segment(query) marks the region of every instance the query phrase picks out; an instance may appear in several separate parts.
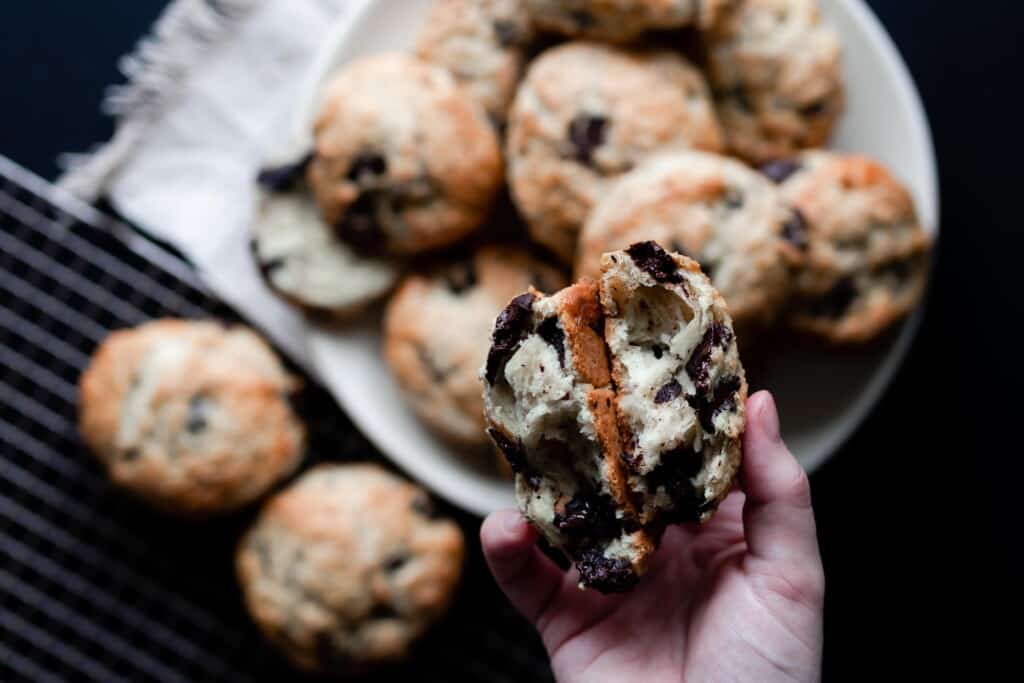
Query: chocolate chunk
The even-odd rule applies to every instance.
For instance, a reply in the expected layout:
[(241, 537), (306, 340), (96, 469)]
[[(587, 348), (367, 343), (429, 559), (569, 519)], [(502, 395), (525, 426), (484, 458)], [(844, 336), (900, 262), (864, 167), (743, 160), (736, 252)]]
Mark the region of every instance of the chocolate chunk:
[(516, 23), (508, 20), (495, 20), (492, 25), (497, 42), (504, 47), (510, 47), (519, 43), (522, 37), (519, 29)]
[(541, 338), (556, 350), (558, 357), (560, 366), (564, 369), (565, 363), (565, 350), (564, 345), (565, 335), (559, 324), (557, 316), (551, 316), (543, 321), (538, 328), (537, 332)]
[(675, 260), (655, 242), (649, 241), (632, 244), (626, 251), (640, 269), (648, 273), (658, 282), (679, 283), (683, 281), (682, 277), (678, 272), (678, 268)]
[(524, 470), (526, 462), (521, 443), (513, 441), (500, 431), (493, 428), (488, 428), (487, 432), (497, 446), (503, 453), (513, 472), (520, 472)]
[(828, 104), (827, 100), (821, 100), (802, 107), (799, 111), (802, 116), (812, 118), (825, 113), (828, 108)]
[(418, 514), (429, 519), (439, 519), (439, 513), (436, 506), (431, 498), (426, 493), (421, 493), (414, 498), (411, 504), (411, 509)]
[(782, 237), (801, 250), (806, 250), (809, 245), (807, 238), (807, 224), (803, 214), (798, 208), (793, 208), (791, 212), (791, 218), (783, 225), (782, 232)]
[(556, 527), (570, 538), (578, 542), (583, 539), (598, 540), (610, 539), (618, 536), (621, 528), (610, 497), (606, 494), (590, 493), (579, 493), (567, 502), (562, 513), (556, 513), (553, 522)]
[(744, 205), (744, 197), (742, 192), (734, 188), (730, 188), (725, 192), (724, 202), (727, 207), (734, 210), (740, 208)]
[(197, 434), (205, 430), (208, 425), (209, 412), (212, 407), (213, 403), (210, 399), (203, 395), (197, 394), (190, 399), (185, 426), (186, 431), (191, 434)]
[(736, 405), (736, 396), (741, 386), (741, 380), (735, 376), (729, 376), (721, 379), (715, 387), (710, 399), (700, 396), (692, 396), (687, 399), (690, 404), (698, 413), (698, 418), (703, 429), (710, 434), (715, 433), (714, 419), (721, 411), (734, 409)]
[(384, 568), (387, 572), (392, 573), (399, 571), (410, 559), (409, 555), (403, 553), (399, 553), (387, 559), (384, 564)]
[(336, 227), (336, 232), (340, 238), (358, 249), (366, 251), (377, 251), (382, 247), (385, 240), (385, 235), (378, 221), (377, 209), (380, 198), (379, 192), (367, 190), (361, 193), (353, 203), (349, 205)]
[(442, 275), (450, 292), (454, 294), (460, 294), (474, 287), (478, 284), (478, 276), (475, 267), (475, 265), (471, 259), (466, 260), (455, 264), (444, 270)]
[(776, 184), (781, 184), (791, 176), (802, 168), (802, 164), (796, 160), (790, 159), (778, 159), (766, 163), (760, 166), (759, 171), (766, 176)]
[(755, 113), (755, 106), (746, 89), (742, 86), (737, 85), (733, 88), (722, 93), (720, 98), (732, 100), (740, 109), (746, 113)]
[(522, 339), (528, 332), (528, 328), (532, 319), (532, 306), (535, 296), (531, 293), (526, 293), (515, 297), (512, 301), (499, 315), (496, 321), (492, 337), (492, 345), (488, 353), (485, 376), (489, 384), (494, 384), (505, 362), (512, 356)]
[(383, 620), (396, 619), (401, 617), (392, 605), (383, 603), (376, 603), (373, 607), (368, 615), (368, 619), (373, 620)]
[(673, 379), (659, 389), (654, 399), (655, 404), (662, 404), (670, 401), (678, 397), (682, 393), (682, 388), (679, 382)]
[(613, 593), (626, 592), (636, 585), (638, 578), (629, 561), (621, 558), (610, 558), (605, 556), (600, 549), (595, 547), (583, 551), (575, 562), (583, 583), (603, 593)]
[(595, 17), (591, 13), (584, 10), (573, 10), (570, 14), (571, 19), (576, 25), (579, 30), (585, 30), (596, 25)]
[(555, 548), (541, 535), (537, 539), (537, 545), (538, 549), (563, 571), (567, 571), (571, 566), (569, 561), (566, 557), (564, 553)]
[(814, 317), (837, 319), (844, 315), (857, 297), (857, 289), (852, 278), (843, 278), (830, 291), (820, 298), (810, 301), (806, 306), (806, 312)]
[(699, 521), (699, 515), (696, 511), (703, 499), (703, 495), (696, 490), (691, 481), (699, 472), (703, 464), (703, 457), (687, 446), (682, 445), (661, 455), (661, 463), (648, 476), (647, 484), (650, 491), (655, 492), (661, 487), (673, 502), (672, 522)]
[(711, 351), (717, 346), (724, 348), (732, 339), (732, 333), (725, 325), (718, 323), (713, 323), (708, 329), (687, 363), (686, 368), (688, 374), (696, 386), (699, 392), (706, 392), (708, 388), (707, 384), (710, 366)]
[(361, 184), (367, 181), (383, 175), (387, 172), (387, 163), (385, 158), (376, 152), (363, 152), (355, 158), (349, 168), (347, 175), (347, 179), (358, 184)]
[(909, 280), (911, 273), (911, 259), (901, 259), (886, 264), (880, 267), (876, 272), (877, 275), (883, 277), (891, 277), (896, 280), (897, 287), (901, 287)]
[(592, 161), (594, 151), (605, 142), (608, 119), (602, 115), (579, 114), (570, 121), (568, 132), (569, 139), (573, 146), (574, 157), (578, 162), (589, 165)]
[(258, 173), (257, 182), (267, 190), (276, 193), (281, 193), (294, 189), (303, 176), (314, 155), (310, 152), (296, 162), (263, 169)]

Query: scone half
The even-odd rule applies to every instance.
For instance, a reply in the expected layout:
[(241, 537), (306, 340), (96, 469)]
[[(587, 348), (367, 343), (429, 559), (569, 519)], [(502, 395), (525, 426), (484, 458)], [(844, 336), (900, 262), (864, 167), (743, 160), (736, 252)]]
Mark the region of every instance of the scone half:
[(497, 318), (483, 375), (485, 409), (491, 437), (503, 451), (515, 473), (516, 498), (521, 511), (551, 546), (568, 556), (578, 568), (581, 584), (607, 593), (629, 590), (644, 572), (655, 544), (639, 522), (628, 488), (614, 408), (615, 399), (602, 331), (604, 326), (596, 282), (584, 280), (549, 297), (532, 290), (513, 299)]
[(600, 294), (605, 316), (605, 332), (616, 390), (616, 408), (629, 489), (634, 494), (641, 521), (656, 538), (667, 524), (706, 521), (729, 492), (741, 459), (741, 436), (745, 422), (746, 379), (739, 357), (731, 320), (724, 301), (693, 259), (666, 252), (656, 242), (643, 242), (603, 256)]

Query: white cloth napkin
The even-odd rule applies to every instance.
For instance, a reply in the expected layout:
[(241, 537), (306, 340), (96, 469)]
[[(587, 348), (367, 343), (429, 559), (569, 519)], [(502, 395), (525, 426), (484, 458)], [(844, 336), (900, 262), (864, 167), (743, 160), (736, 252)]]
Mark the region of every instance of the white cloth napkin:
[(111, 91), (105, 107), (119, 119), (115, 139), (92, 154), (71, 160), (71, 168), (58, 184), (89, 201), (105, 195), (124, 217), (181, 250), (195, 265), (210, 289), (269, 335), (298, 362), (313, 371), (305, 342), (307, 326), (301, 316), (273, 295), (264, 284), (248, 252), (248, 234), (254, 202), (254, 177), (274, 146), (281, 144), (281, 129), (294, 110), (298, 90), (323, 39), (338, 23), (349, 20), (366, 0), (174, 0), (136, 52), (121, 62), (130, 84)]

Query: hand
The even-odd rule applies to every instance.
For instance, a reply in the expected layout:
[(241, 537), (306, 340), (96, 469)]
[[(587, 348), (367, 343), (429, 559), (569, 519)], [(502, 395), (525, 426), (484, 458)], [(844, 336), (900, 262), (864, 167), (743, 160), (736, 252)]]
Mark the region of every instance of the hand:
[(514, 510), (489, 515), (480, 531), (487, 563), (503, 591), (540, 632), (557, 679), (563, 683), (576, 681), (655, 682), (666, 681), (814, 681), (820, 679), (824, 582), (807, 476), (781, 440), (775, 402), (769, 393), (761, 391), (748, 399), (741, 491), (732, 492), (709, 523), (668, 528), (647, 574), (631, 593), (607, 596), (578, 589), (575, 569), (564, 573), (535, 547), (536, 533)]

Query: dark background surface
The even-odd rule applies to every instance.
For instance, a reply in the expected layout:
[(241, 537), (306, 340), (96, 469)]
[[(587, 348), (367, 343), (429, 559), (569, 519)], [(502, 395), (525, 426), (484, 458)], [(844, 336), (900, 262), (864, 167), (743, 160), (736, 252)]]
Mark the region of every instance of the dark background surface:
[[(971, 4), (925, 0), (871, 0), (871, 4), (899, 46), (922, 93), (933, 130), (941, 174), (942, 230), (935, 281), (925, 323), (907, 362), (883, 400), (859, 432), (812, 480), (828, 583), (825, 679), (961, 672), (976, 678), (1016, 661), (1024, 559), (1021, 549), (1021, 445), (1015, 440), (1022, 373), (1017, 353), (1022, 315), (1020, 276), (1022, 126), (1018, 106), (1024, 9), (1012, 0), (982, 0)], [(105, 85), (119, 81), (116, 62), (149, 27), (165, 3), (159, 0), (73, 2), (66, 0), (36, 0), (30, 3), (3, 2), (0, 8), (0, 80), (6, 88), (0, 122), (0, 152), (49, 179), (57, 174), (55, 159), (60, 152), (81, 151), (110, 136), (113, 125), (97, 111)]]

